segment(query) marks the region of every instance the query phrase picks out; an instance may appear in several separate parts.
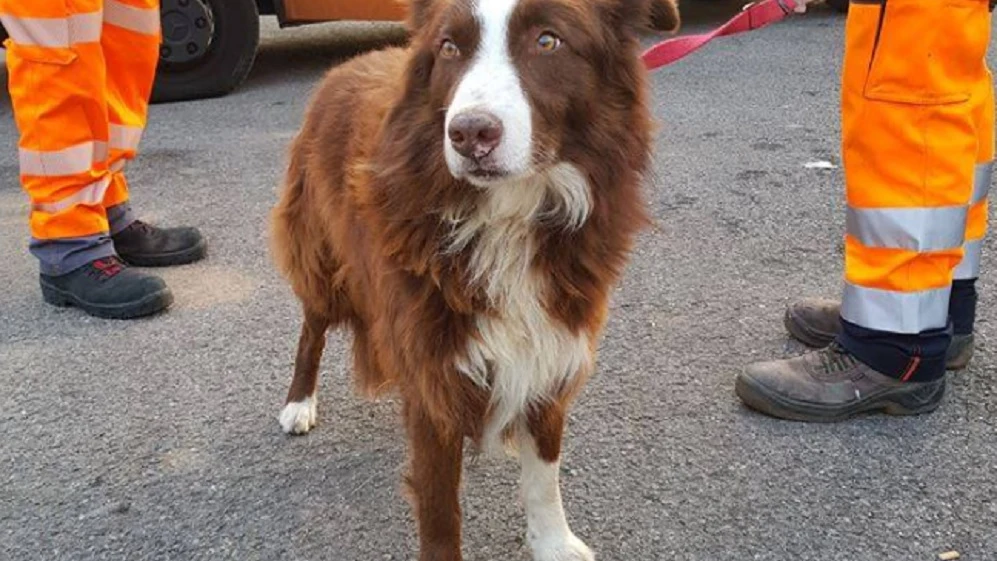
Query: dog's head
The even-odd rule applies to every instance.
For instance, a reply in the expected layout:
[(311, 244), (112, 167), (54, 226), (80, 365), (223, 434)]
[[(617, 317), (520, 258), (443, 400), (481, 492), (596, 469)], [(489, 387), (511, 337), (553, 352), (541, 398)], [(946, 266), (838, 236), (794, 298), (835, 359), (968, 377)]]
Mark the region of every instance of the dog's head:
[(415, 52), (409, 70), (406, 98), (410, 104), (415, 99), (435, 113), (428, 118), (438, 134), (429, 145), (421, 147), (426, 156), (441, 155), (451, 176), (483, 188), (526, 178), (565, 160), (573, 151), (592, 150), (593, 135), (606, 134), (593, 128), (593, 123), (609, 114), (621, 122), (620, 113), (642, 109), (634, 106), (642, 99), (643, 75), (640, 66), (638, 32), (647, 27), (674, 31), (680, 23), (674, 0), (411, 0), (409, 22)]

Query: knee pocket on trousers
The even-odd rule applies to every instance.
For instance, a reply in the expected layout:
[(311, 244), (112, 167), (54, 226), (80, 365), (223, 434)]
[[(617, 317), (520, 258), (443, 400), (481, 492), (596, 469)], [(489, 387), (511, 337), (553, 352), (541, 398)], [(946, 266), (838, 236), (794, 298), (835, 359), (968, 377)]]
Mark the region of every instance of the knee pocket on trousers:
[(867, 99), (890, 102), (923, 105), (934, 105), (966, 102), (970, 99), (973, 85), (983, 69), (989, 37), (990, 19), (986, 0), (888, 0), (855, 13), (857, 25), (872, 26), (868, 30), (875, 38), (863, 93)]

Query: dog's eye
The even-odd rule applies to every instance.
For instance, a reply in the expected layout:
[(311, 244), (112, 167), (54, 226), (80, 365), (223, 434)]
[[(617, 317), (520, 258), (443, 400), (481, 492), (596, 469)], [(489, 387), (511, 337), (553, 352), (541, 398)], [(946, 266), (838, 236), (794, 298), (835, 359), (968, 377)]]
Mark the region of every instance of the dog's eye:
[(538, 49), (542, 52), (553, 52), (560, 48), (562, 40), (551, 32), (545, 32), (538, 37), (537, 44)]
[(444, 58), (455, 58), (460, 55), (460, 50), (453, 41), (449, 39), (446, 39), (441, 42), (439, 53)]

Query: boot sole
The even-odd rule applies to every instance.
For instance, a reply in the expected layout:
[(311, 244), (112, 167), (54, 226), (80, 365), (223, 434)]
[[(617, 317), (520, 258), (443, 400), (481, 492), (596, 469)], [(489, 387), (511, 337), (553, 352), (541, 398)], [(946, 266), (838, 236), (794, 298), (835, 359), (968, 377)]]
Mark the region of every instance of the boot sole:
[[(807, 327), (806, 323), (797, 319), (789, 309), (784, 313), (784, 327), (791, 337), (808, 347), (818, 349), (826, 347), (832, 343), (837, 334), (829, 334), (813, 330)], [(946, 360), (945, 370), (955, 371), (962, 370), (968, 366), (973, 354), (973, 347), (969, 344), (968, 351), (964, 350), (959, 354)]]
[(193, 246), (179, 251), (169, 253), (149, 254), (145, 255), (139, 254), (131, 254), (119, 253), (119, 257), (125, 262), (130, 265), (138, 267), (165, 267), (183, 265), (195, 262), (202, 259), (206, 256), (207, 244), (203, 239)]
[(877, 412), (898, 416), (918, 415), (934, 411), (940, 404), (945, 392), (945, 383), (938, 384), (937, 388), (928, 395), (902, 390), (889, 391), (872, 399), (845, 407), (824, 405), (794, 400), (776, 394), (764, 386), (749, 378), (742, 375), (737, 377), (735, 384), (736, 394), (745, 404), (753, 409), (774, 417), (796, 421), (823, 423), (830, 423), (843, 421), (864, 413)]
[(169, 289), (164, 289), (148, 295), (136, 301), (114, 305), (93, 304), (85, 301), (70, 293), (53, 286), (42, 281), (41, 286), (42, 295), (45, 302), (57, 307), (76, 307), (90, 315), (100, 318), (109, 319), (132, 319), (152, 315), (168, 308), (173, 302), (173, 296)]

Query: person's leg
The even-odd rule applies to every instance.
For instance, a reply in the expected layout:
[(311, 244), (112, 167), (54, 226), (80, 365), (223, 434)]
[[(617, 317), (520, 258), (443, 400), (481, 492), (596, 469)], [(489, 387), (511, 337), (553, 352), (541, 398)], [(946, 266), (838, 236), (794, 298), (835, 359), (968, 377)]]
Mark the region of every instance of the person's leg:
[(0, 18), (11, 37), (6, 43), (10, 92), (15, 120), (20, 133), (19, 152), (21, 182), (32, 201), (30, 250), (38, 259), (42, 273), (53, 275), (64, 274), (95, 259), (113, 255), (102, 199), (108, 186), (106, 106), (103, 95), (104, 59), (99, 45), (101, 0), (69, 2), (62, 0), (40, 0), (36, 2), (0, 0)]
[(111, 235), (118, 254), (128, 263), (141, 266), (162, 266), (183, 264), (201, 259), (205, 254), (205, 244), (199, 232), (192, 228), (159, 229), (138, 221), (132, 209), (124, 166), (137, 157), (141, 137), (147, 124), (148, 107), (158, 62), (161, 31), (160, 24), (159, 0), (105, 0), (103, 23), (102, 46), (108, 69), (106, 83), (109, 124), (109, 158), (110, 184), (104, 199)]
[(992, 181), (994, 158), (994, 90), (992, 75), (983, 59), (981, 63), (982, 68), (973, 93), (974, 118), (977, 124), (978, 140), (977, 160), (974, 176), (973, 190), (967, 221), (963, 259), (955, 270), (952, 292), (950, 296), (949, 311), (953, 327), (954, 337), (949, 354), (949, 365), (957, 368), (966, 367), (975, 348), (973, 338), (978, 297), (976, 284), (980, 271), (983, 244), (988, 225), (988, 196)]
[[(992, 181), (994, 153), (994, 91), (993, 78), (984, 58), (979, 61), (979, 69), (970, 102), (978, 138), (976, 165), (972, 179), (972, 196), (966, 224), (963, 259), (955, 269), (948, 309), (953, 329), (953, 336), (946, 353), (946, 369), (957, 370), (967, 367), (974, 350), (974, 329), (977, 301), (976, 281), (979, 275), (983, 242), (987, 231), (988, 221), (988, 195)], [(810, 347), (819, 348), (826, 346), (836, 339), (841, 330), (839, 301), (810, 298), (795, 302), (787, 308), (784, 319), (786, 329), (792, 337)]]
[(839, 420), (872, 408), (894, 413), (917, 413), (935, 409), (944, 393), (945, 353), (952, 335), (947, 314), (954, 268), (960, 262), (977, 153), (977, 136), (972, 99), (989, 39), (990, 21), (986, 0), (955, 0), (943, 3), (926, 0), (892, 0), (888, 3), (854, 2), (848, 16), (842, 90), (842, 127), (848, 215), (845, 242), (845, 286), (841, 309), (841, 331), (836, 345), (797, 359), (752, 365), (738, 379), (737, 392), (746, 403), (774, 415), (805, 420)]
[(102, 40), (102, 46), (108, 67), (106, 84), (109, 124), (109, 167), (113, 179), (103, 201), (110, 217), (111, 234), (118, 234), (135, 220), (129, 202), (128, 184), (124, 172), (125, 164), (137, 157), (139, 144), (147, 122), (148, 106), (158, 61), (160, 37), (160, 17), (157, 0), (105, 0)]
[(116, 263), (103, 201), (112, 182), (108, 168), (108, 128), (105, 89), (106, 64), (100, 44), (103, 0), (0, 0), (0, 19), (10, 36), (7, 46), (8, 83), (19, 136), (20, 179), (32, 202), (30, 251), (39, 261), (44, 300), (57, 305), (78, 304), (92, 314), (119, 317), (142, 315), (167, 307), (172, 298), (162, 281), (130, 271), (126, 272)]

